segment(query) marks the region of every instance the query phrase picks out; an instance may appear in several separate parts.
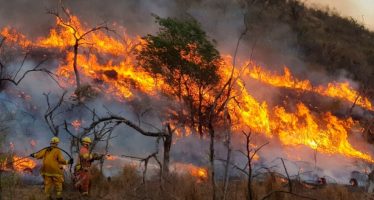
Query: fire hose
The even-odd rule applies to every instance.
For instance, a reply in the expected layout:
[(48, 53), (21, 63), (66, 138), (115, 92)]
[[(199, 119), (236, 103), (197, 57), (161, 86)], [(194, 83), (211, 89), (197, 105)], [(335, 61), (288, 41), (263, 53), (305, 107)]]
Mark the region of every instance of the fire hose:
[[(69, 158), (71, 160), (73, 160), (73, 158), (68, 152), (63, 149), (56, 146), (50, 146), (46, 147), (32, 154), (34, 154), (38, 153), (46, 149), (51, 148), (56, 148), (60, 150), (66, 154)], [(70, 163), (69, 172), (72, 177), (72, 169), (73, 163)]]
[[(16, 160), (9, 162), (6, 163), (6, 165), (13, 164), (30, 157), (33, 157), (30, 155), (36, 154), (46, 149), (51, 148), (56, 148), (60, 150), (66, 154), (69, 158), (71, 160), (73, 160), (72, 156), (66, 151), (63, 149), (55, 146), (51, 147), (53, 146), (49, 146), (44, 148), (43, 148), (36, 152), (31, 154), (28, 156), (22, 157)], [(70, 163), (70, 165), (69, 170), (71, 176), (72, 174), (72, 167), (73, 163)]]

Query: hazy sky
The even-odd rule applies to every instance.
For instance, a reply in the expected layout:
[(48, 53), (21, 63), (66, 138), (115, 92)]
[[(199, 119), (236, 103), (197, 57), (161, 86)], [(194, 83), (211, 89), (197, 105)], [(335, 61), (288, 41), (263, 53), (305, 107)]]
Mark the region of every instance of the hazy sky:
[(359, 22), (367, 27), (372, 30), (374, 30), (374, 0), (303, 0), (307, 3), (311, 5), (316, 5), (324, 7), (328, 6), (331, 8), (335, 8), (335, 10), (339, 13), (344, 16), (350, 16), (354, 18)]

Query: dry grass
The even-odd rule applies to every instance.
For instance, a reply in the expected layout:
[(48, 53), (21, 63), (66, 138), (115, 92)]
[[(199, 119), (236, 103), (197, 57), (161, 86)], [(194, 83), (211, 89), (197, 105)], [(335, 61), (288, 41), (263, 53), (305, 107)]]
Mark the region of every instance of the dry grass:
[[(161, 185), (159, 177), (152, 177), (147, 180), (145, 184), (142, 182), (142, 178), (133, 166), (126, 166), (120, 176), (110, 178), (110, 179), (103, 177), (98, 170), (94, 169), (92, 179), (91, 195), (88, 199), (112, 200), (123, 199), (129, 200), (142, 199), (151, 199), (158, 200), (169, 199), (198, 200), (211, 199), (211, 187), (209, 181), (203, 181), (189, 175), (172, 174), (165, 178)], [(307, 187), (301, 183), (293, 182), (293, 191), (298, 194), (320, 200), (331, 200), (374, 199), (374, 195), (371, 196), (359, 189), (346, 186), (336, 185), (330, 185), (315, 187)], [(24, 185), (19, 182), (14, 182), (12, 187), (3, 187), (2, 199), (27, 200), (35, 200), (44, 199), (42, 186), (36, 186)], [(261, 200), (265, 196), (271, 192), (277, 190), (288, 191), (287, 183), (274, 176), (269, 176), (262, 181), (254, 183), (254, 199)], [(242, 180), (232, 180), (228, 189), (227, 199), (234, 200), (246, 199), (247, 192), (246, 189), (246, 181)], [(78, 192), (73, 189), (70, 184), (65, 184), (64, 199), (83, 199)], [(266, 199), (273, 200), (291, 200), (304, 199), (296, 196), (284, 193), (275, 193)], [(222, 195), (222, 184), (218, 184), (219, 195)]]

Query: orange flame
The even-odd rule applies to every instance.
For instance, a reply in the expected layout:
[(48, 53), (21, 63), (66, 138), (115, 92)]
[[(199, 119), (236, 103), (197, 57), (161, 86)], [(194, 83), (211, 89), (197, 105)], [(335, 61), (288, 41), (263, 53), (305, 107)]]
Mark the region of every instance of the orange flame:
[(32, 45), (32, 42), (28, 40), (27, 39), (25, 35), (19, 33), (15, 30), (8, 27), (6, 27), (1, 30), (0, 34), (4, 39), (5, 37), (5, 42), (17, 43), (19, 45), (23, 48), (27, 48)]
[(81, 126), (81, 121), (77, 119), (73, 121), (72, 120), (71, 125), (75, 128), (73, 129), (78, 130)]
[(207, 169), (203, 168), (199, 168), (198, 167), (194, 168), (191, 168), (190, 174), (193, 176), (198, 178), (202, 180), (206, 180), (208, 177), (208, 173)]
[[(246, 88), (243, 80), (236, 78), (232, 92), (237, 101), (230, 101), (228, 107), (233, 123), (233, 127), (236, 131), (249, 128), (255, 132), (265, 134), (268, 138), (278, 137), (284, 145), (292, 146), (305, 145), (320, 152), (331, 154), (342, 154), (346, 156), (365, 160), (370, 162), (374, 162), (371, 156), (356, 149), (349, 143), (348, 138), (349, 132), (356, 123), (351, 119), (340, 119), (330, 113), (317, 114), (308, 109), (302, 102), (298, 103), (294, 111), (279, 106), (270, 109), (266, 102), (260, 102), (254, 98)], [(155, 77), (145, 72), (142, 68), (135, 65), (136, 61), (133, 50), (142, 48), (145, 42), (138, 37), (131, 39), (124, 34), (122, 38), (112, 36), (102, 31), (95, 31), (85, 36), (85, 43), (81, 44), (77, 60), (80, 73), (84, 76), (99, 83), (94, 86), (122, 101), (135, 98), (135, 92), (140, 91), (156, 98), (159, 92), (172, 90), (161, 77)], [(333, 82), (323, 86), (314, 87), (309, 80), (300, 80), (294, 77), (288, 68), (284, 67), (284, 74), (280, 75), (266, 70), (248, 60), (245, 64), (251, 67), (243, 72), (252, 78), (276, 87), (283, 87), (298, 90), (314, 92), (321, 95), (339, 99), (356, 104), (366, 109), (373, 110), (370, 100), (360, 96), (358, 91), (354, 90), (347, 82), (339, 83)], [(39, 37), (36, 42), (32, 43), (21, 34), (14, 32), (9, 36), (10, 28), (2, 29), (1, 35), (7, 35), (13, 41), (17, 41), (22, 46), (32, 45), (38, 48), (55, 49), (65, 52), (66, 58), (60, 64), (57, 72), (65, 81), (67, 85), (74, 84), (73, 59), (74, 55), (69, 48), (76, 42), (74, 36), (79, 37), (89, 30), (81, 23), (77, 17), (73, 16), (70, 25), (75, 27), (76, 32), (70, 27), (57, 20), (57, 28), (51, 30), (48, 37)], [(220, 65), (220, 72), (222, 80), (222, 86), (229, 77), (232, 67), (227, 57)], [(182, 58), (197, 63), (201, 62), (201, 58), (193, 51), (196, 45), (191, 43), (189, 52), (180, 52)], [(191, 85), (190, 90), (184, 89), (185, 93), (189, 92), (194, 97), (198, 96), (196, 87)], [(181, 136), (183, 132), (189, 133), (196, 131), (188, 128), (183, 128), (177, 131)], [(213, 93), (206, 93), (204, 97), (210, 101), (215, 98)], [(239, 70), (234, 70), (234, 77), (240, 77)], [(205, 174), (197, 170), (195, 174)], [(188, 80), (189, 77), (181, 77)]]
[(314, 92), (321, 95), (339, 99), (352, 103), (355, 103), (360, 106), (366, 109), (370, 110), (374, 110), (373, 106), (369, 99), (361, 96), (357, 91), (352, 88), (348, 82), (344, 82), (340, 83), (336, 82), (328, 83), (327, 86), (321, 86), (313, 87), (309, 80), (299, 80), (293, 76), (288, 67), (284, 67), (284, 74), (280, 75), (266, 70), (261, 67), (256, 65), (252, 62), (247, 63), (251, 66), (246, 72), (251, 78), (255, 79), (273, 86), (280, 87), (295, 89), (306, 91)]
[(5, 171), (9, 170), (13, 170), (17, 172), (23, 173), (24, 172), (29, 172), (33, 170), (36, 166), (36, 162), (29, 158), (23, 158), (15, 155), (13, 156), (9, 158), (11, 159), (6, 158), (1, 164), (0, 162), (0, 170), (4, 170)]
[(175, 168), (180, 172), (188, 173), (189, 174), (197, 179), (197, 181), (204, 181), (208, 180), (208, 176), (209, 177), (207, 168), (201, 167), (196, 166), (192, 164), (176, 163), (175, 164)]
[(36, 167), (36, 162), (29, 158), (23, 158), (16, 156), (14, 156), (13, 159), (13, 167), (16, 171), (21, 172), (28, 171), (26, 170), (31, 170)]
[(106, 159), (112, 161), (121, 159), (120, 158), (120, 157), (115, 155), (107, 155)]

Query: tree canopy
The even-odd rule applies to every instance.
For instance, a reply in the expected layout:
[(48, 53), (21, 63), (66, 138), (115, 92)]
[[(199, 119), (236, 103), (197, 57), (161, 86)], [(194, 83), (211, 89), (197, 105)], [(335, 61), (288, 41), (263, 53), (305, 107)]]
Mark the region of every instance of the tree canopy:
[(214, 92), (220, 82), (219, 67), (222, 61), (219, 51), (214, 47), (214, 41), (209, 40), (207, 35), (196, 20), (191, 18), (184, 19), (168, 18), (161, 18), (156, 16), (155, 18), (160, 27), (156, 35), (149, 34), (142, 38), (145, 40), (145, 44), (137, 55), (139, 65), (152, 74), (162, 77), (169, 86), (171, 90), (167, 91), (167, 95), (176, 97), (189, 108), (187, 113), (182, 110), (178, 111), (178, 116), (174, 116), (180, 123), (190, 123), (191, 127), (197, 128), (201, 136), (207, 119), (207, 112), (212, 103), (208, 96), (214, 96)]
[(200, 24), (195, 20), (191, 18), (187, 19), (161, 18), (156, 16), (156, 21), (160, 26), (159, 32), (155, 35), (149, 34), (143, 38), (146, 42), (145, 47), (139, 52), (138, 56), (141, 66), (153, 73), (161, 75), (165, 77), (169, 84), (173, 85), (179, 82), (181, 76), (186, 75), (201, 86), (206, 86), (217, 83), (221, 77), (217, 74), (218, 64), (221, 59), (219, 52), (208, 38), (206, 34), (201, 28)]

